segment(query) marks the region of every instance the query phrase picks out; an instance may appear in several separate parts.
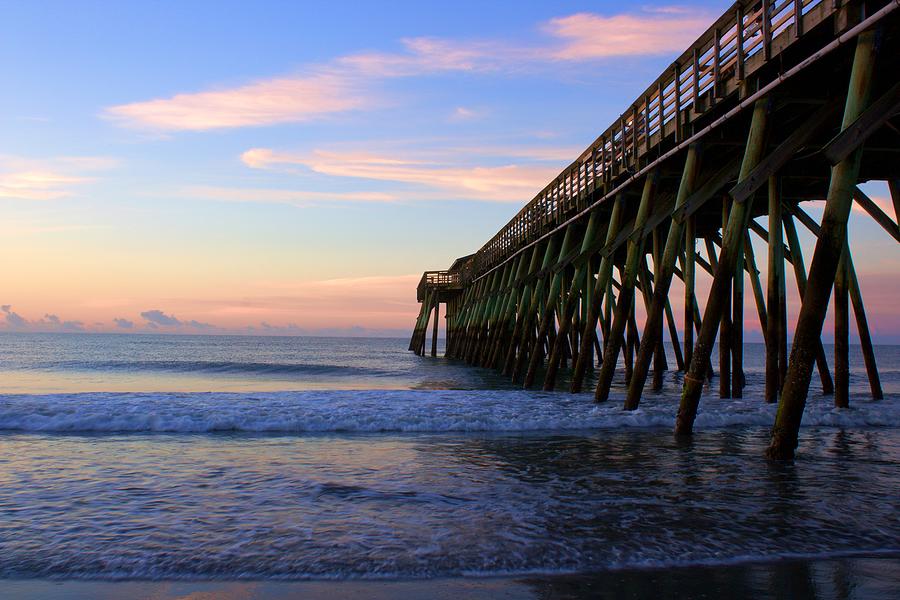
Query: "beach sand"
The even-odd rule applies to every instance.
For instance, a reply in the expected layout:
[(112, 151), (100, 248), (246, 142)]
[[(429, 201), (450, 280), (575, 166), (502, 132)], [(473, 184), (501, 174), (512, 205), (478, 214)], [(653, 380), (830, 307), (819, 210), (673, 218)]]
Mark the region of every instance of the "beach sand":
[(526, 600), (536, 599), (705, 598), (758, 598), (868, 600), (900, 597), (900, 557), (856, 557), (818, 560), (787, 559), (771, 563), (763, 563), (652, 569), (616, 570), (593, 574), (543, 576), (406, 580), (300, 581), (296, 582), (252, 581), (183, 582), (175, 581), (101, 581), (5, 580), (0, 585), (3, 598), (20, 599), (104, 600), (108, 599), (149, 600), (189, 599), (194, 600), (269, 600), (293, 598), (314, 599), (344, 598), (349, 599), (458, 600), (462, 598)]

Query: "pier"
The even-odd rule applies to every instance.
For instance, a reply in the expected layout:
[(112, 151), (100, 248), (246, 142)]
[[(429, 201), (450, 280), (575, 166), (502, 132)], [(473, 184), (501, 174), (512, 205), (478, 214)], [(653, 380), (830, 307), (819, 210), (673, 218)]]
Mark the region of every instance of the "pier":
[[(408, 349), (435, 357), (442, 303), (446, 334), (446, 356), (475, 366), (496, 369), (527, 388), (557, 389), (564, 371), (569, 392), (582, 392), (588, 370), (595, 372), (594, 401), (607, 402), (616, 370), (623, 367), (627, 386), (623, 409), (636, 410), (646, 389), (660, 389), (666, 369), (683, 370), (683, 389), (676, 415), (675, 434), (690, 435), (706, 383), (723, 398), (741, 397), (746, 383), (743, 367), (745, 304), (754, 307), (765, 342), (765, 402), (779, 403), (767, 456), (787, 460), (794, 456), (801, 417), (813, 375), (838, 408), (849, 406), (849, 339), (851, 311), (855, 320), (873, 399), (883, 395), (847, 226), (854, 204), (900, 243), (900, 0), (866, 2), (831, 0), (764, 0), (736, 2), (584, 151), (475, 253), (458, 259), (445, 271), (426, 271), (416, 291), (421, 308)], [(894, 210), (893, 218), (858, 186), (869, 181), (887, 181)], [(787, 287), (795, 285), (802, 302), (788, 347)], [(830, 366), (821, 338), (829, 303), (834, 315), (834, 351)], [(806, 229), (816, 240), (811, 257), (803, 255), (797, 230)], [(804, 203), (824, 200), (823, 216), (815, 220)], [(683, 292), (683, 313), (677, 320), (670, 295)], [(755, 257), (751, 238), (763, 239), (768, 253)], [(668, 364), (664, 344), (670, 344), (676, 364)], [(718, 351), (717, 370), (713, 372), (713, 351)]]

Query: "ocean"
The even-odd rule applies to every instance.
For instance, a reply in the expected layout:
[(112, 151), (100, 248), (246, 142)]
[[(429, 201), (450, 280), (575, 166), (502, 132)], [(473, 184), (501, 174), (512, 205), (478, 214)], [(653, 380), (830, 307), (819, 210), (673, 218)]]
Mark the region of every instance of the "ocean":
[[(680, 441), (671, 435), (682, 375), (670, 370), (661, 393), (647, 392), (638, 412), (624, 412), (621, 373), (608, 403), (595, 405), (591, 395), (524, 391), (491, 371), (408, 353), (406, 339), (45, 334), (0, 334), (0, 577), (10, 583), (35, 580), (237, 582), (346, 581), (491, 581), (495, 578), (607, 577), (611, 573), (676, 573), (685, 567), (718, 575), (742, 565), (741, 582), (760, 565), (811, 564), (808, 581), (835, 581), (829, 564), (866, 580), (849, 590), (895, 590), (900, 584), (900, 346), (876, 346), (885, 399), (871, 401), (859, 348), (851, 347), (851, 409), (836, 410), (814, 383), (794, 464), (773, 464), (762, 459), (776, 407), (762, 402), (763, 346), (748, 343), (744, 358), (748, 385), (743, 399), (718, 399), (716, 379), (703, 397), (693, 439)], [(846, 567), (870, 559), (878, 567)], [(830, 597), (879, 597), (852, 593)]]

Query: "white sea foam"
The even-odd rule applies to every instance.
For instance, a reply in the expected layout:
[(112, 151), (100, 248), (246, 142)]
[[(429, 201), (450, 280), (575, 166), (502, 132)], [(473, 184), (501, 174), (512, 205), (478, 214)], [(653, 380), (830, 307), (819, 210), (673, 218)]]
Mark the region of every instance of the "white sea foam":
[[(234, 393), (92, 393), (45, 395), (0, 395), (0, 431), (69, 432), (202, 432), (233, 431), (284, 433), (321, 432), (454, 432), (477, 431), (544, 431), (622, 428), (672, 428), (678, 400), (669, 396), (647, 398), (638, 411), (623, 411), (618, 397), (598, 406), (589, 395), (553, 394), (521, 391), (375, 390), (371, 391), (315, 391), (242, 394)], [(803, 425), (841, 428), (900, 427), (900, 398), (890, 397), (882, 401), (855, 400), (851, 409), (835, 409), (828, 398), (813, 398), (807, 405)], [(714, 429), (739, 426), (768, 426), (773, 423), (776, 407), (754, 397), (732, 400), (704, 399), (694, 425), (698, 429)]]

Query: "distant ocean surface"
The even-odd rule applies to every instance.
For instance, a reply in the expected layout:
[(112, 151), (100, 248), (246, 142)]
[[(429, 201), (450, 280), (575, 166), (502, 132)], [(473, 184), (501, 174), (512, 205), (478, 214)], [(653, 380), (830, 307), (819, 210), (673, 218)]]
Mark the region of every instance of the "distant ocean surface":
[(622, 412), (622, 381), (617, 381), (611, 402), (595, 405), (590, 394), (526, 392), (494, 373), (447, 360), (418, 357), (406, 351), (407, 339), (390, 339), (119, 335), (1, 334), (0, 339), (0, 578), (27, 578), (232, 580), (433, 578), (589, 572), (684, 565), (729, 565), (794, 557), (821, 559), (852, 556), (900, 557), (900, 346), (876, 346), (885, 400), (872, 402), (859, 349), (851, 346), (851, 409), (836, 410), (815, 384), (804, 419), (798, 461), (788, 466), (762, 460), (776, 407), (762, 402), (763, 346), (750, 344), (744, 353), (748, 385), (743, 399), (719, 400), (716, 383), (704, 394), (693, 440), (680, 442), (671, 436), (682, 377), (672, 369), (661, 393), (647, 392), (638, 412)]

